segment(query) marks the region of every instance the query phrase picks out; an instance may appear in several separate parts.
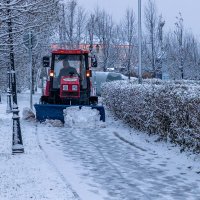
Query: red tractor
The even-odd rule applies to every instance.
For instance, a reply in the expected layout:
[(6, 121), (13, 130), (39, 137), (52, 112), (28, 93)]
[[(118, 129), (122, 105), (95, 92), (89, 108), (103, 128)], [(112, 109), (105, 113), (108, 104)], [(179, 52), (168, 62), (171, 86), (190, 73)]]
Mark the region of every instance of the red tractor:
[(80, 106), (78, 107), (87, 106), (99, 110), (100, 116), (100, 120), (105, 121), (105, 114), (104, 107), (98, 104), (98, 97), (91, 94), (91, 84), (90, 77), (92, 76), (92, 72), (89, 67), (91, 64), (94, 68), (97, 62), (93, 59), (90, 59), (89, 55), (89, 51), (83, 50), (65, 50), (61, 49), (52, 51), (52, 55), (51, 58), (46, 56), (43, 59), (43, 67), (49, 67), (49, 78), (46, 84), (44, 95), (40, 99), (40, 104), (35, 104), (34, 106), (36, 110), (36, 117), (39, 121), (43, 121), (47, 119), (58, 119), (64, 122), (63, 109), (70, 106)]

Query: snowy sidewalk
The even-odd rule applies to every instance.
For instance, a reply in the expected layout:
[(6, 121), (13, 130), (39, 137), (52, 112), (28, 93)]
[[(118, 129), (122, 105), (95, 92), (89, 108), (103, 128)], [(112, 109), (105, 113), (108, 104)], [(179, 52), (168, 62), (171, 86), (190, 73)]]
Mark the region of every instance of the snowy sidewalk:
[[(180, 148), (173, 145), (162, 142), (155, 142), (156, 136), (150, 137), (146, 134), (135, 130), (115, 119), (106, 110), (106, 123), (97, 122), (95, 117), (85, 121), (86, 116), (83, 109), (78, 111), (75, 110), (71, 112), (72, 116), (68, 115), (66, 120), (68, 123), (63, 127), (54, 126), (50, 123), (43, 124), (32, 122), (28, 122), (21, 119), (21, 124), (25, 153), (18, 155), (11, 155), (12, 129), (12, 114), (6, 114), (6, 97), (4, 96), (0, 105), (0, 200), (25, 200), (29, 199), (42, 200), (134, 200), (200, 200), (200, 167), (199, 163), (200, 159), (199, 155), (188, 155), (187, 151), (180, 154)], [(20, 117), (24, 107), (29, 107), (29, 94), (20, 94), (19, 99)], [(39, 95), (34, 95), (34, 102), (38, 101)]]
[[(24, 154), (14, 155), (11, 154), (12, 144), (12, 114), (6, 114), (6, 102), (4, 97), (0, 106), (0, 200), (26, 200), (30, 199), (39, 200), (70, 200), (75, 199), (73, 194), (66, 184), (61, 178), (54, 168), (49, 163), (42, 150), (39, 148), (36, 135), (35, 134), (35, 127), (30, 125), (34, 123), (30, 123), (20, 120), (23, 137), (23, 140), (25, 152)], [(20, 108), (20, 113), (22, 112), (22, 108)]]

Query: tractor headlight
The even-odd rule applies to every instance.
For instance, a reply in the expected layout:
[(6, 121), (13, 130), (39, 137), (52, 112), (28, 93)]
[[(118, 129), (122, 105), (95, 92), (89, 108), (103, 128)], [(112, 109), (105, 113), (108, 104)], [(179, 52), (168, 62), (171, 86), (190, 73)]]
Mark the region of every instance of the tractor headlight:
[(49, 77), (54, 77), (54, 72), (55, 71), (51, 70), (49, 75), (51, 76)]
[(68, 85), (63, 85), (63, 91), (68, 91)]
[(77, 91), (78, 90), (78, 86), (76, 85), (72, 85), (72, 91)]

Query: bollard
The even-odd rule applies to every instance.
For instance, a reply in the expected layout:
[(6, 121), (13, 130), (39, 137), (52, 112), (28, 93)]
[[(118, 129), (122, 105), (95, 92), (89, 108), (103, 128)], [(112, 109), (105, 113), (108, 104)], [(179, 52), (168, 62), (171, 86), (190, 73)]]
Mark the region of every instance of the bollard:
[(12, 146), (12, 154), (23, 153), (24, 153), (24, 149), (22, 139), (20, 124), (20, 120), (18, 107), (15, 103), (13, 106), (13, 111), (12, 109), (13, 114), (13, 118), (12, 116), (13, 122), (13, 129)]

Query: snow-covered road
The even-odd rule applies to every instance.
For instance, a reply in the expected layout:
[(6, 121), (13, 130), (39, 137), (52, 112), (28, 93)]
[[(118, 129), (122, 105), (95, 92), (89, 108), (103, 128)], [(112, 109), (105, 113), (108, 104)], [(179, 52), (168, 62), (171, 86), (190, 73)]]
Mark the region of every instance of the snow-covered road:
[[(2, 130), (9, 133), (0, 144), (5, 147), (1, 149), (0, 159), (1, 166), (0, 169), (1, 180), (0, 190), (4, 196), (4, 200), (11, 200), (13, 196), (16, 199), (24, 200), (30, 197), (37, 200), (46, 199), (52, 200), (56, 197), (56, 192), (59, 192), (58, 199), (63, 200), (75, 199), (88, 200), (144, 200), (148, 199), (157, 200), (200, 200), (200, 160), (198, 155), (188, 157), (186, 153), (179, 153), (180, 149), (170, 144), (166, 144), (161, 142), (155, 142), (156, 137), (150, 137), (144, 133), (141, 133), (124, 125), (120, 120), (115, 120), (110, 113), (106, 110), (106, 123), (96, 121), (95, 117), (90, 117), (90, 121), (85, 121), (85, 112), (79, 111), (74, 111), (74, 116), (67, 119), (72, 119), (71, 123), (66, 123), (64, 127), (55, 127), (50, 123), (42, 124), (33, 122), (26, 122), (21, 119), (22, 131), (24, 138), (25, 154), (18, 157), (14, 157), (7, 155), (11, 146), (9, 145), (5, 146), (6, 143), (10, 144), (11, 136), (11, 127), (9, 127), (9, 116), (0, 115), (4, 126)], [(22, 114), (22, 109), (29, 105), (29, 94), (19, 94), (19, 100), (20, 114)], [(22, 182), (27, 182), (33, 181), (25, 187), (17, 186), (22, 189), (15, 189), (15, 183)], [(54, 188), (52, 195), (48, 192), (49, 188)], [(34, 95), (34, 102), (38, 100), (38, 95)], [(18, 177), (17, 173), (24, 173), (22, 177)], [(13, 178), (19, 178), (20, 182), (16, 180), (12, 182)], [(1, 155), (6, 153), (6, 160)], [(26, 174), (30, 174), (26, 181)], [(53, 186), (53, 180), (55, 180), (55, 186)], [(6, 165), (2, 164), (5, 160)], [(5, 102), (5, 96), (2, 101)], [(3, 104), (2, 108), (6, 108)], [(38, 166), (34, 165), (38, 162)]]

